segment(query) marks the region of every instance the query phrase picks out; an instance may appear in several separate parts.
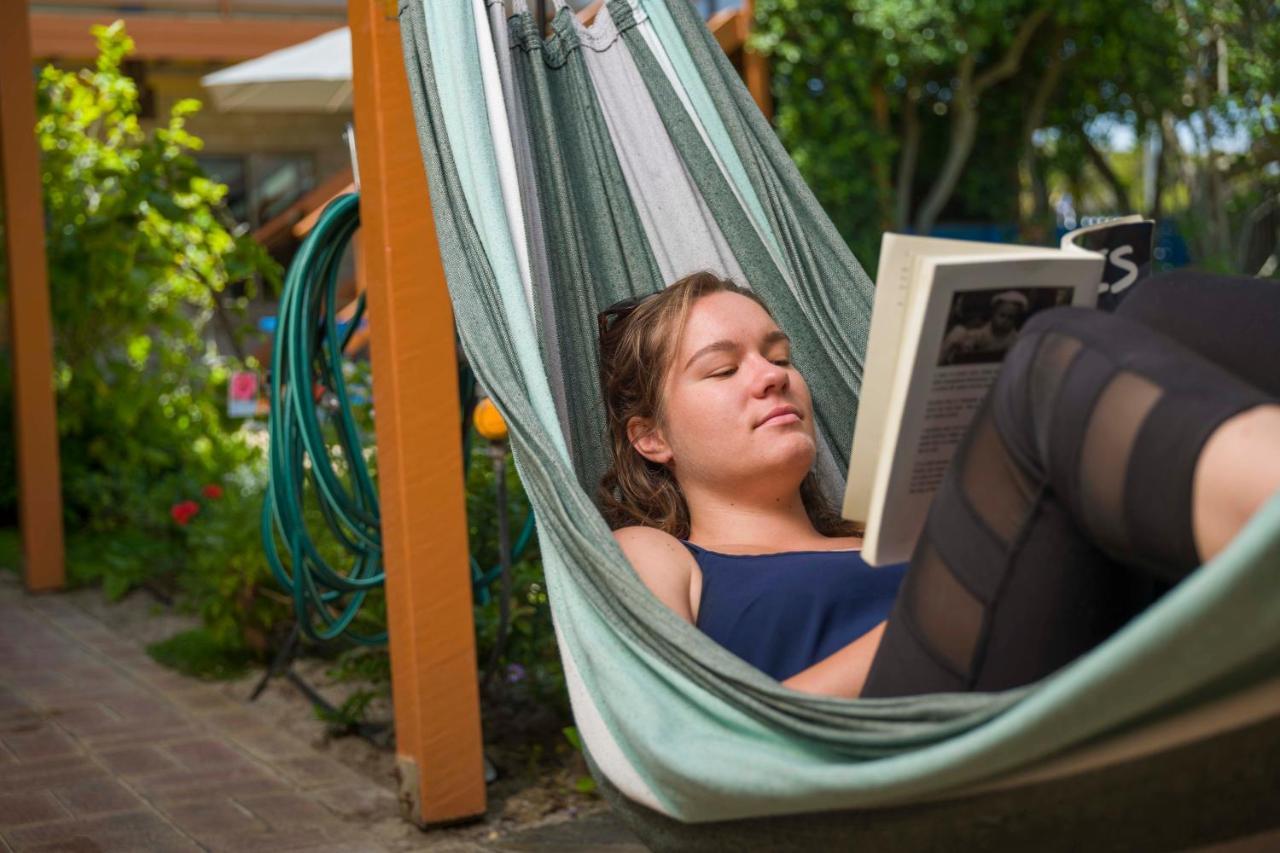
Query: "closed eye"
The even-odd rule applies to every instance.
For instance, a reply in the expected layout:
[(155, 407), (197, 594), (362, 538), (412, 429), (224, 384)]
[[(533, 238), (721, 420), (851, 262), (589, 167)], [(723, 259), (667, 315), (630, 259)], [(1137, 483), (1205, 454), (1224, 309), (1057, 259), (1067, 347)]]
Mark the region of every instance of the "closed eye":
[[(727, 367), (713, 373), (708, 374), (708, 378), (726, 378), (736, 373), (736, 367)], [(772, 359), (771, 362), (782, 367), (788, 367), (792, 366), (792, 361), (786, 357), (779, 359)]]

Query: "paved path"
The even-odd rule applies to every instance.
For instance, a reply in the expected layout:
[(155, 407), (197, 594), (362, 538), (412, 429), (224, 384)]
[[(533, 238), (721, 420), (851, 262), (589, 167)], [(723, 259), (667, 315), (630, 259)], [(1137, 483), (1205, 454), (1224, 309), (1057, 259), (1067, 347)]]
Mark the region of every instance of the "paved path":
[[(182, 677), (154, 663), (135, 642), (118, 634), (61, 595), (25, 595), (12, 574), (0, 575), (0, 851), (237, 851), (341, 851), (345, 853), (406, 848), (404, 841), (386, 847), (366, 830), (369, 815), (396, 815), (395, 796), (284, 731), (263, 726), (258, 716), (213, 686)], [(549, 841), (555, 849), (579, 848), (572, 825), (557, 831), (532, 833), (529, 850)], [(642, 849), (599, 817), (605, 823), (605, 848), (618, 851)], [(477, 844), (439, 845), (419, 834), (423, 849), (486, 850)], [(520, 849), (519, 833), (502, 840)]]

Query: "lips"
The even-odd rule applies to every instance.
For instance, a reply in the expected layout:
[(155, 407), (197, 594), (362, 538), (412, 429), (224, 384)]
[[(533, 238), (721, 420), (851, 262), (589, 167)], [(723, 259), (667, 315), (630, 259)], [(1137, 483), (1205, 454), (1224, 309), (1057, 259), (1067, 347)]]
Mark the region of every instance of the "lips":
[(784, 405), (773, 408), (756, 426), (757, 428), (772, 423), (792, 423), (801, 420), (801, 416), (799, 411), (796, 407), (788, 405)]

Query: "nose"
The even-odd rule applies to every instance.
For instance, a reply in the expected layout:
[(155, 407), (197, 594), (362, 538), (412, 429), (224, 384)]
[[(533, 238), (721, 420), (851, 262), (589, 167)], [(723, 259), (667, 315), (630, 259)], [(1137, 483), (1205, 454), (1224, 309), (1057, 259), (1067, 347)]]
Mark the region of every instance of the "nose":
[(752, 389), (755, 396), (763, 397), (771, 392), (784, 393), (789, 388), (790, 377), (789, 370), (757, 354), (754, 358), (756, 368), (753, 378)]

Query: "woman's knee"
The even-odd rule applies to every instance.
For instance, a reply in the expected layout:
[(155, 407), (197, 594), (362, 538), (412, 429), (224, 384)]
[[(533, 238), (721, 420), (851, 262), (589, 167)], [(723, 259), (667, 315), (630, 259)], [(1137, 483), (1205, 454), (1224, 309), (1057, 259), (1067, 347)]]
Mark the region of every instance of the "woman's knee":
[(1028, 471), (1043, 473), (1048, 427), (1053, 418), (1058, 392), (1077, 355), (1098, 332), (1097, 325), (1110, 325), (1097, 310), (1069, 307), (1062, 307), (1036, 313), (1024, 326), (1016, 343), (1007, 354), (991, 393), (992, 413), (997, 429), (1013, 454)]

